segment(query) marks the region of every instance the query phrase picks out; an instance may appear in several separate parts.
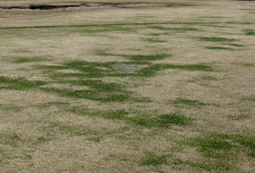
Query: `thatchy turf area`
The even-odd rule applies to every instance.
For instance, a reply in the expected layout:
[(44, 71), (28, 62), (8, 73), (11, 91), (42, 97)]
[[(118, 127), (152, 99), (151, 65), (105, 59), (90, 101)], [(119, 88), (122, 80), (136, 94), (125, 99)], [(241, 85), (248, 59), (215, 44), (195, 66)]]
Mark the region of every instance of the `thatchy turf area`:
[[(156, 1), (158, 5), (141, 4), (146, 1), (131, 0), (129, 6), (118, 6), (117, 1), (100, 1), (107, 3), (97, 7), (89, 7), (93, 1), (69, 3), (61, 0), (47, 1), (13, 1), (1, 0), (0, 7), (0, 172), (138, 172), (253, 172), (255, 168), (255, 20), (255, 2), (199, 0), (179, 1), (166, 0)], [(69, 5), (83, 5), (79, 7), (41, 10), (22, 9), (23, 6), (49, 4), (58, 5), (62, 3)]]

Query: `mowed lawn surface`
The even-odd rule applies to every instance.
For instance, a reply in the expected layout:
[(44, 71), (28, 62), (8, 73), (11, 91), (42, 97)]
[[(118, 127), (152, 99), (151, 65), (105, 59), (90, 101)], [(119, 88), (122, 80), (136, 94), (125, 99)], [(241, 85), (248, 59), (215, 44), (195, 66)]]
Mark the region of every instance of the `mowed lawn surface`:
[[(255, 68), (255, 2), (207, 1), (182, 1), (178, 4), (161, 7), (120, 8), (110, 7), (92, 10), (88, 9), (60, 10), (44, 10), (0, 9), (0, 172), (253, 172), (255, 168)], [(15, 6), (15, 1), (1, 1), (0, 6)], [(39, 3), (39, 1), (23, 1), (18, 4), (28, 4)], [(160, 1), (168, 4), (173, 1)]]

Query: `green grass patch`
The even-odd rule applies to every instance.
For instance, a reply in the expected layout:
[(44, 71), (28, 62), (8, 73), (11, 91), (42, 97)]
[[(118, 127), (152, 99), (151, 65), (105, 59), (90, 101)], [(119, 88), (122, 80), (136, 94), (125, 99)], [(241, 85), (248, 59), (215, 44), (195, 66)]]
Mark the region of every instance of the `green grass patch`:
[(168, 155), (159, 155), (153, 152), (147, 152), (149, 151), (145, 152), (145, 157), (141, 160), (141, 164), (144, 166), (148, 166), (150, 165), (155, 166), (164, 164), (168, 164), (168, 159), (167, 161)]
[(151, 34), (146, 34), (146, 36), (157, 36), (166, 35), (163, 33), (149, 33)]
[(178, 27), (173, 28), (160, 26), (149, 26), (151, 27), (147, 27), (151, 29), (156, 29), (164, 31), (168, 31), (177, 32), (181, 33), (191, 31), (202, 31), (196, 28), (190, 28), (182, 27), (176, 28)]
[(77, 29), (72, 31), (80, 33), (83, 34), (85, 34), (89, 36), (94, 35), (92, 36), (99, 34), (105, 33), (118, 32), (132, 33), (136, 32), (136, 29), (134, 28), (125, 27), (119, 26), (115, 25), (117, 26), (107, 26), (89, 27), (77, 28)]
[(186, 164), (191, 166), (200, 168), (207, 171), (225, 171), (238, 170), (238, 167), (236, 167), (236, 163), (244, 157), (254, 158), (255, 154), (255, 136), (251, 135), (234, 134), (214, 133), (210, 133), (198, 137), (192, 138), (183, 142), (185, 143), (197, 148), (197, 149), (202, 155), (205, 159), (194, 161), (196, 160), (181, 161), (180, 159), (181, 164)]
[(220, 37), (199, 37), (197, 38), (201, 41), (214, 42), (230, 42), (239, 41), (236, 39), (224, 38)]
[(246, 101), (255, 102), (255, 95), (250, 95), (252, 96), (248, 96), (240, 98), (241, 101)]
[(165, 114), (157, 116), (152, 117), (148, 115), (141, 114), (135, 117), (129, 117), (129, 112), (128, 112), (124, 110), (115, 110), (103, 111), (91, 110), (86, 108), (80, 107), (70, 107), (65, 109), (65, 110), (76, 114), (89, 116), (94, 117), (98, 117), (106, 119), (117, 120), (122, 120), (128, 122), (126, 123), (131, 123), (135, 125), (146, 127), (169, 128), (172, 125), (183, 126), (190, 125), (193, 120), (193, 119), (189, 118), (184, 115), (176, 113), (170, 114)]
[(163, 70), (172, 69), (176, 69), (188, 71), (213, 71), (213, 68), (211, 66), (203, 64), (186, 65), (182, 65), (166, 64), (154, 64), (150, 66), (142, 69), (138, 72), (138, 75), (141, 76), (148, 77), (153, 76), (158, 72)]
[(14, 63), (27, 63), (36, 62), (47, 61), (48, 59), (40, 57), (29, 57), (31, 58), (25, 57), (18, 57), (16, 58), (12, 58), (15, 59), (11, 62)]
[[(66, 97), (70, 97), (87, 99), (104, 102), (121, 102), (134, 100), (133, 99), (131, 95), (133, 93), (123, 89), (122, 90), (120, 85), (118, 88), (118, 84), (112, 83), (104, 83), (100, 81), (96, 81), (90, 80), (88, 81), (83, 81), (86, 86), (92, 86), (91, 90), (82, 90), (62, 89), (46, 87), (40, 89), (43, 91), (49, 93), (55, 93), (62, 96)], [(115, 88), (116, 90), (113, 89)]]
[(216, 77), (212, 76), (202, 76), (198, 79), (203, 80), (213, 81), (217, 81), (220, 80)]
[(201, 102), (198, 100), (185, 99), (181, 98), (177, 98), (177, 99), (169, 101), (170, 104), (182, 105), (195, 106), (202, 106), (211, 105), (206, 103)]
[(6, 77), (0, 76), (0, 82), (1, 84), (5, 84), (8, 86), (4, 86), (0, 87), (0, 89), (17, 90), (25, 90), (38, 88), (38, 87), (46, 84), (46, 82), (42, 81), (31, 81), (27, 80), (24, 78), (19, 78), (13, 79)]
[(229, 115), (226, 117), (230, 120), (237, 120), (237, 121), (249, 119), (251, 116), (246, 114), (241, 114), (239, 115)]
[(238, 170), (239, 171), (238, 167), (236, 167), (236, 165), (230, 163), (225, 161), (205, 158), (206, 159), (200, 160), (186, 160), (184, 161), (180, 159), (176, 159), (173, 163), (174, 165), (178, 165), (182, 166), (184, 165), (188, 165), (195, 168), (198, 168), (198, 172), (208, 171), (217, 172), (226, 172), (236, 170), (234, 171)]
[(132, 55), (128, 56), (129, 58), (130, 59), (134, 61), (145, 61), (143, 62), (150, 61), (163, 60), (163, 59), (171, 57), (173, 55), (165, 54), (155, 54), (151, 55)]
[(246, 46), (242, 44), (230, 43), (225, 44), (227, 45), (237, 47), (244, 47)]
[(144, 61), (144, 63), (151, 61), (161, 60), (169, 57), (173, 57), (172, 56), (171, 54), (158, 54), (142, 55), (144, 54), (133, 55), (119, 54), (107, 53), (106, 51), (102, 50), (96, 50), (96, 54), (102, 56), (117, 56), (125, 58), (136, 62), (137, 61)]
[(213, 46), (210, 46), (206, 47), (207, 49), (218, 50), (235, 50), (235, 49), (227, 47)]
[(255, 65), (255, 64), (251, 63), (232, 63), (235, 65), (239, 65), (245, 67), (254, 67)]
[(17, 112), (19, 112), (23, 110), (24, 108), (25, 107), (18, 106), (11, 104), (0, 104), (0, 109), (8, 111)]
[(211, 133), (206, 135), (191, 139), (190, 145), (197, 147), (198, 151), (205, 157), (210, 158), (220, 159), (235, 160), (234, 157), (236, 157), (238, 154), (245, 153), (249, 156), (253, 157), (252, 153), (253, 154), (255, 150), (255, 136), (251, 135), (231, 134), (215, 133)]
[[(104, 82), (99, 78), (108, 77), (151, 77), (161, 70), (172, 69), (178, 69), (192, 71), (211, 71), (213, 70), (211, 66), (203, 64), (187, 65), (161, 64), (152, 64), (151, 61), (161, 60), (172, 56), (168, 54), (153, 54), (151, 55), (120, 55), (132, 60), (129, 62), (124, 62), (120, 63), (116, 62), (103, 62), (69, 61), (59, 65), (37, 65), (33, 67), (37, 70), (40, 69), (53, 81), (52, 83), (75, 86), (87, 86), (88, 88), (77, 90), (70, 88), (58, 88), (49, 86), (51, 82), (39, 81), (31, 81), (24, 78), (16, 78), (14, 79), (6, 77), (0, 77), (0, 84), (3, 84), (0, 89), (19, 90), (24, 90), (37, 89), (49, 93), (57, 94), (64, 97), (68, 97), (88, 99), (96, 101), (107, 102), (123, 102), (127, 101), (138, 102), (151, 102), (149, 98), (140, 97), (136, 96), (134, 92), (128, 90), (127, 85), (115, 83), (108, 83)], [(69, 73), (61, 72), (61, 70), (79, 71), (74, 73)], [(75, 79), (70, 79), (70, 77)]]
[(98, 117), (106, 119), (115, 120), (127, 120), (129, 119), (126, 115), (130, 114), (126, 111), (121, 109), (119, 110), (110, 110), (106, 111), (92, 110), (87, 108), (81, 107), (69, 107), (65, 109), (66, 111), (81, 115), (84, 115), (92, 117)]
[(80, 3), (81, 6), (88, 6), (88, 3)]
[[(157, 54), (155, 55), (130, 55), (129, 58), (133, 61), (129, 62), (124, 62), (120, 63), (116, 62), (96, 63), (92, 63), (84, 61), (77, 61), (65, 63), (60, 66), (35, 66), (36, 69), (40, 68), (45, 70), (45, 73), (48, 73), (51, 78), (55, 80), (62, 80), (66, 77), (76, 77), (80, 79), (90, 78), (113, 77), (151, 77), (155, 75), (159, 71), (169, 69), (176, 69), (192, 71), (213, 71), (213, 68), (211, 66), (204, 64), (185, 65), (163, 64), (151, 64), (150, 61), (161, 60), (172, 56), (168, 54)], [(66, 70), (64, 69), (73, 70), (77, 70), (81, 73), (60, 73), (55, 70)], [(131, 73), (124, 73), (128, 70), (127, 68), (135, 70)], [(149, 67), (138, 67), (138, 65), (145, 65)]]
[(17, 147), (19, 143), (21, 140), (19, 136), (15, 133), (7, 134), (0, 133), (0, 144), (4, 145), (8, 145), (13, 147)]
[(146, 38), (148, 39), (143, 39), (144, 41), (152, 43), (162, 43), (167, 42), (167, 41), (159, 39), (154, 39), (156, 38), (152, 39), (154, 38)]
[(247, 30), (243, 30), (245, 34), (246, 35), (251, 36), (255, 35), (255, 30), (249, 29), (245, 29)]

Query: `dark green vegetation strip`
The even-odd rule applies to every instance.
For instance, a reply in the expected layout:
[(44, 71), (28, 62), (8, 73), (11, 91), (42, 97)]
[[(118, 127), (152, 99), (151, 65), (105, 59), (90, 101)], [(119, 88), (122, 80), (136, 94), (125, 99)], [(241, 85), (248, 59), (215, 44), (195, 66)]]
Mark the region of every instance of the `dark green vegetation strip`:
[(202, 41), (218, 43), (220, 43), (224, 45), (226, 45), (229, 47), (218, 46), (220, 45), (214, 46), (209, 46), (205, 47), (208, 49), (219, 50), (240, 50), (242, 49), (237, 49), (235, 48), (244, 47), (244, 45), (235, 43), (233, 43), (231, 42), (239, 41), (239, 39), (226, 38), (220, 37), (198, 37), (199, 40)]
[(235, 50), (233, 48), (225, 47), (213, 46), (210, 46), (206, 47), (207, 49), (218, 50)]
[(148, 39), (144, 39), (144, 41), (152, 43), (162, 43), (167, 42), (167, 41), (159, 39), (151, 38), (146, 38)]
[(170, 27), (156, 26), (149, 26), (151, 27), (147, 27), (151, 29), (156, 29), (164, 31), (181, 32), (180, 33), (191, 31), (201, 31), (200, 29), (194, 28), (179, 27)]
[(255, 30), (247, 29), (248, 30), (244, 30), (245, 34), (246, 35), (250, 35), (251, 36), (255, 35)]
[(35, 89), (43, 85), (47, 84), (46, 82), (42, 81), (29, 81), (24, 78), (19, 78), (13, 79), (6, 77), (4, 77), (0, 76), (0, 83), (8, 85), (6, 86), (1, 86), (0, 89), (17, 90), (22, 90)]
[(225, 44), (227, 45), (237, 47), (244, 47), (246, 46), (242, 44), (230, 43)]
[(199, 37), (197, 38), (201, 41), (214, 42), (233, 42), (238, 40), (236, 39), (224, 38), (220, 37)]

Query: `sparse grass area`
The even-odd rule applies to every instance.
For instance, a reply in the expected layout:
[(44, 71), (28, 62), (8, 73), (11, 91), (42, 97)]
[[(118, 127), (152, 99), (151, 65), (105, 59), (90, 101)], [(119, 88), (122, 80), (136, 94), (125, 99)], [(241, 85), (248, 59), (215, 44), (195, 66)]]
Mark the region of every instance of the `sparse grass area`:
[(148, 4), (153, 1), (130, 1), (123, 5), (124, 1), (80, 2), (70, 2), (65, 0), (27, 1), (24, 9), (24, 2), (2, 0), (0, 5), (5, 7), (0, 9), (0, 123), (0, 172), (179, 172), (251, 172), (255, 171), (254, 101), (254, 37), (254, 25), (252, 13), (254, 5), (250, 2), (216, 1), (182, 1), (178, 2), (162, 0), (156, 4)]
[(29, 63), (36, 62), (47, 61), (47, 59), (46, 58), (38, 57), (33, 57), (29, 58), (25, 57), (19, 57), (15, 58), (11, 58), (15, 60), (11, 61), (14, 63)]
[(148, 128), (153, 127), (168, 128), (172, 126), (173, 125), (179, 126), (183, 126), (191, 124), (192, 119), (189, 118), (183, 115), (182, 115), (175, 113), (173, 114), (164, 114), (153, 118), (149, 118), (145, 116), (146, 117), (139, 117), (130, 119), (130, 121), (137, 125), (141, 126), (148, 127)]
[(250, 115), (247, 115), (242, 114), (238, 115), (229, 115), (227, 118), (231, 120), (236, 120), (236, 121), (249, 119), (250, 117)]
[(0, 104), (0, 109), (8, 111), (19, 112), (25, 107), (18, 106), (11, 104)]
[(202, 86), (208, 87), (212, 87), (211, 82), (216, 81), (222, 80), (220, 79), (219, 79), (213, 76), (200, 76), (198, 77), (194, 77), (193, 79), (189, 80), (189, 82), (196, 83)]
[(21, 140), (17, 134), (15, 133), (8, 134), (4, 133), (5, 134), (0, 134), (0, 144), (4, 145), (8, 145), (13, 147), (17, 147), (19, 143), (20, 139)]

